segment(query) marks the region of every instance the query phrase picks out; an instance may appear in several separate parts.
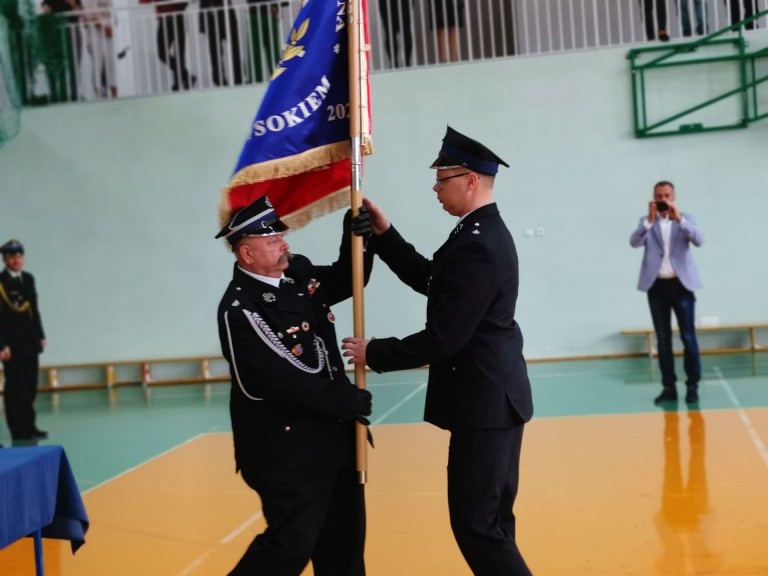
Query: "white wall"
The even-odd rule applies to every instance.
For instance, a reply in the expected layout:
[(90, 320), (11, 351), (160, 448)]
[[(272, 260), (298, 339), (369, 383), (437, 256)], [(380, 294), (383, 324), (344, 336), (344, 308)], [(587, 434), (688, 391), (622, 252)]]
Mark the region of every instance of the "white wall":
[[(768, 319), (763, 286), (768, 285), (763, 224), (767, 206), (765, 151), (768, 121), (738, 131), (638, 140), (632, 134), (629, 67), (625, 48), (377, 74), (372, 77), (375, 155), (365, 160), (364, 192), (380, 202), (404, 235), (427, 255), (437, 248), (454, 225), (453, 218), (442, 212), (431, 189), (435, 173), (427, 168), (436, 155), (447, 124), (484, 142), (512, 165), (497, 176), (497, 201), (516, 240), (522, 266), (518, 313), (529, 358), (608, 354), (640, 350), (640, 342), (620, 338), (619, 329), (651, 325), (644, 294), (634, 290), (642, 252), (629, 248), (628, 236), (644, 212), (655, 181), (668, 178), (677, 184), (679, 206), (697, 215), (706, 244), (696, 251), (705, 286), (698, 296), (697, 316), (717, 316), (725, 323)], [(36, 275), (49, 346), (43, 364), (218, 354), (215, 308), (230, 276), (232, 256), (216, 239), (219, 190), (226, 183), (263, 92), (263, 86), (158, 97), (24, 110), (21, 134), (0, 150), (0, 242), (16, 236), (27, 246), (27, 269)], [(405, 335), (423, 327), (425, 300), (400, 284), (379, 262), (366, 293), (366, 324), (368, 335)], [(336, 213), (288, 236), (294, 250), (325, 264), (337, 253), (342, 213)], [(351, 306), (336, 309), (339, 337), (351, 332)], [(543, 227), (544, 236), (524, 234)]]

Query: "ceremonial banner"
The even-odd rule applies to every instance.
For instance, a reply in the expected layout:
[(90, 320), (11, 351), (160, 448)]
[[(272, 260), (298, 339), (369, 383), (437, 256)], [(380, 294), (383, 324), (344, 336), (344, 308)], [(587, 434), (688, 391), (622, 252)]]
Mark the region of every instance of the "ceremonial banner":
[[(361, 82), (362, 95), (361, 146), (363, 155), (373, 152), (370, 136), (370, 100), (366, 58), (362, 58), (361, 70), (349, 70), (347, 0), (304, 0), (288, 37), (282, 54), (252, 125), (229, 184), (223, 191), (220, 206), (220, 218), (222, 227), (232, 212), (246, 206), (262, 194), (266, 194), (282, 220), (291, 228), (300, 228), (315, 218), (350, 204), (350, 82)], [(361, 45), (368, 46), (366, 24)], [(368, 14), (363, 0), (363, 15)]]

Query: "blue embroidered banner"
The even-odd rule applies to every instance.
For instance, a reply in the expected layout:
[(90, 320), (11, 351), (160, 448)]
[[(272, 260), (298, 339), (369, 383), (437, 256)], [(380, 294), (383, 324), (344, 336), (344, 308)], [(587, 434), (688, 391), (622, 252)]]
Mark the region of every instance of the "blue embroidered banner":
[[(249, 129), (249, 133), (228, 186), (223, 192), (220, 212), (221, 220), (226, 220), (231, 212), (245, 206), (262, 194), (266, 194), (283, 220), (292, 228), (300, 227), (316, 217), (347, 205), (350, 182), (349, 70), (348, 61), (348, 21), (345, 0), (307, 0), (299, 11), (260, 107)], [(366, 57), (362, 102), (366, 110), (362, 128), (364, 153), (371, 153), (370, 130), (370, 114)], [(363, 2), (363, 19), (368, 14)], [(361, 46), (367, 46), (367, 40), (361, 38)]]

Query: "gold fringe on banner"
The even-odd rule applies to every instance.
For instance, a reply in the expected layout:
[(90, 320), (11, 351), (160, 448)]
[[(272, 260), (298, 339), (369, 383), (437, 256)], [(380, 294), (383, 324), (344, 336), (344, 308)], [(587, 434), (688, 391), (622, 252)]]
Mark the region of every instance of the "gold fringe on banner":
[(322, 198), (289, 215), (285, 218), (280, 219), (291, 229), (296, 230), (308, 224), (313, 220), (331, 213), (335, 211), (349, 206), (349, 187), (345, 187)]
[[(329, 164), (351, 158), (349, 140), (315, 148), (287, 159), (276, 159), (243, 168), (232, 177), (228, 186), (222, 190), (219, 205), (219, 225), (224, 226), (231, 216), (231, 206), (229, 200), (229, 192), (231, 188), (273, 179), (283, 178), (321, 168)], [(293, 213), (281, 218), (291, 229), (298, 229), (317, 218), (349, 205), (349, 186), (337, 191)], [(361, 145), (364, 156), (375, 153), (370, 135), (364, 135)]]
[[(230, 205), (229, 196), (229, 189), (228, 187), (221, 190), (220, 196), (219, 209), (218, 208), (219, 225), (222, 229), (227, 223), (232, 213)], [(224, 239), (226, 244), (227, 244), (226, 239)]]
[(289, 158), (282, 158), (259, 163), (244, 168), (234, 174), (230, 181), (230, 187), (236, 187), (241, 185), (261, 182), (267, 180), (282, 178), (309, 171), (350, 157), (348, 142), (340, 142), (315, 148)]

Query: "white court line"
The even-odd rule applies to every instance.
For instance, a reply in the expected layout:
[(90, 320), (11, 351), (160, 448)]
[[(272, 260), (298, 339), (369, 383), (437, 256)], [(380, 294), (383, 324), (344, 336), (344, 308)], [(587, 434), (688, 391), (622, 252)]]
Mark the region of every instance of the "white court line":
[(120, 473), (82, 492), (83, 495), (113, 481), (138, 469), (152, 461), (162, 457), (202, 437), (212, 433), (208, 432), (198, 434), (187, 440), (160, 453), (132, 467), (127, 469)]
[(187, 576), (190, 574), (208, 558), (212, 552), (212, 550), (210, 550), (194, 561), (184, 569), (178, 573), (178, 576)]
[(398, 381), (393, 382), (373, 383), (368, 385), (369, 388), (383, 387), (398, 386), (409, 386), (419, 384), (424, 384), (423, 379), (418, 381), (404, 381), (406, 382)]
[(768, 450), (750, 420), (725, 377), (719, 367), (715, 365), (714, 370), (718, 377), (720, 383), (734, 406), (739, 417), (752, 439), (752, 442), (768, 467)]
[(237, 537), (251, 525), (262, 517), (263, 515), (262, 511), (260, 510), (253, 516), (247, 520), (232, 532), (221, 540), (219, 544), (227, 544), (231, 541)]
[(373, 420), (372, 424), (376, 424), (380, 423), (390, 415), (396, 411), (410, 400), (427, 386), (426, 382), (422, 382), (420, 386), (409, 394), (374, 421)]

